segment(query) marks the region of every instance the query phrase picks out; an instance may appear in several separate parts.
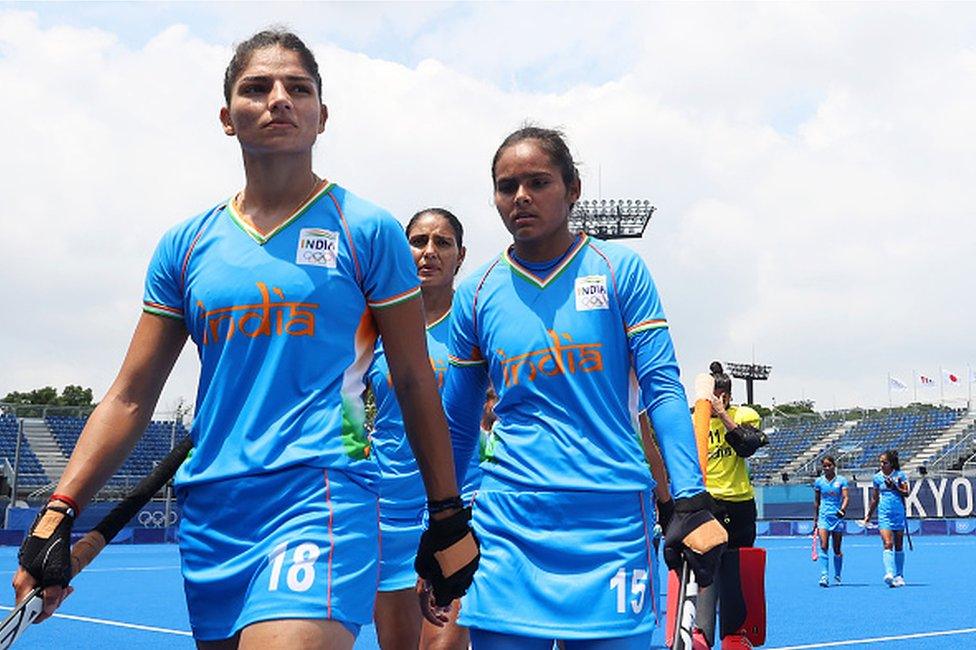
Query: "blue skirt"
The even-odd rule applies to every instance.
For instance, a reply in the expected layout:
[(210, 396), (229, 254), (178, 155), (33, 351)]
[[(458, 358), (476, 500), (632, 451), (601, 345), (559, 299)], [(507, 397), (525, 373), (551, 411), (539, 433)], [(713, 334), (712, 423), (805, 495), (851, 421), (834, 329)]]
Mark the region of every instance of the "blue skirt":
[(376, 494), (354, 477), (341, 471), (299, 466), (268, 473), (181, 488), (178, 492), (183, 514), (179, 534), (185, 592), (194, 639), (215, 640), (229, 638), (249, 624), (267, 620), (300, 618), (337, 620), (357, 635), (360, 626), (370, 622), (378, 576), (378, 507)]
[(532, 637), (571, 639), (595, 639), (635, 635), (652, 630), (656, 624), (656, 596), (651, 576), (657, 565), (651, 544), (654, 518), (650, 489), (639, 492), (599, 492), (514, 491), (486, 478), (474, 500), (474, 524), (481, 541), (482, 559), (470, 590), (463, 600), (458, 624), (488, 631)]
[(381, 507), (380, 516), (381, 541), (380, 546), (380, 576), (379, 591), (393, 591), (415, 587), (418, 576), (415, 572), (414, 563), (421, 535), (424, 529), (425, 508), (400, 509)]
[(817, 525), (819, 529), (831, 532), (844, 532), (846, 529), (845, 524), (845, 520), (839, 517), (835, 514), (821, 514), (818, 518)]

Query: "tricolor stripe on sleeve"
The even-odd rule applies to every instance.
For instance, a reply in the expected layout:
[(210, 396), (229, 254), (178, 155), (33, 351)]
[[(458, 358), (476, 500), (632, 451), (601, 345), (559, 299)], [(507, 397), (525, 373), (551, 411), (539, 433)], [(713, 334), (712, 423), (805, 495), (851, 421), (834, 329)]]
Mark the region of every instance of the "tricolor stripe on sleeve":
[(648, 319), (626, 328), (626, 333), (628, 337), (632, 336), (637, 333), (648, 330), (657, 329), (663, 329), (668, 327), (667, 321), (664, 319)]
[(368, 302), (369, 307), (376, 309), (385, 308), (408, 300), (420, 295), (420, 287), (418, 286), (384, 300), (378, 301), (372, 301)]
[(449, 364), (458, 367), (468, 367), (480, 365), (486, 362), (476, 350), (473, 359), (465, 359), (449, 354), (448, 359)]
[(157, 303), (146, 301), (144, 301), (143, 309), (145, 312), (176, 319), (183, 320), (183, 311), (180, 309)]

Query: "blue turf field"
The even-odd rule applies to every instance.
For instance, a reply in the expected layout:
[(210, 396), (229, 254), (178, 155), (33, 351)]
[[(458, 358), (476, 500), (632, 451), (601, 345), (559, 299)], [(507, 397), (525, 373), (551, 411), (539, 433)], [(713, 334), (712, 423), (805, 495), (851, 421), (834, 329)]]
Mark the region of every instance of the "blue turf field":
[[(810, 538), (765, 538), (759, 543), (768, 549), (767, 595), (769, 614), (769, 633), (766, 648), (790, 649), (847, 647), (888, 649), (939, 648), (976, 648), (976, 592), (972, 586), (976, 570), (976, 536), (932, 536), (915, 538), (915, 551), (908, 553), (906, 567), (907, 588), (889, 589), (883, 585), (879, 538), (873, 537), (846, 538), (845, 585), (822, 590), (817, 584), (817, 567), (810, 559)], [(74, 583), (77, 589), (55, 618), (29, 630), (15, 647), (21, 650), (46, 648), (99, 650), (125, 648), (193, 649), (184, 604), (175, 545), (119, 545), (110, 547)], [(8, 584), (16, 558), (16, 548), (0, 548), (4, 582)], [(355, 650), (367, 650), (377, 648), (372, 628), (364, 628)]]

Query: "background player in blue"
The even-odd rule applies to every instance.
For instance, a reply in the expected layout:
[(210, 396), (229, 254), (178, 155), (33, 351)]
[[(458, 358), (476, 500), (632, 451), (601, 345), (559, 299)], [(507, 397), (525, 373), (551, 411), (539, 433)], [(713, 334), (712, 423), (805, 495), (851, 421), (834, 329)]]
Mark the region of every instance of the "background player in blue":
[[(420, 641), (423, 618), (415, 591), (417, 576), (414, 570), (414, 557), (422, 531), (426, 497), (418, 467), (404, 431), (402, 415), (392, 384), (381, 338), (377, 343), (373, 361), (366, 377), (376, 399), (377, 413), (370, 443), (379, 468), (380, 520), (381, 539), (380, 578), (374, 615), (378, 640), (383, 650), (416, 650)], [(420, 281), (426, 322), (427, 349), (438, 386), (442, 387), (447, 364), (447, 350), (454, 279), (464, 260), (463, 226), (454, 214), (442, 208), (430, 208), (416, 213), (407, 224), (406, 233)], [(440, 628), (425, 622), (425, 644), (434, 643), (438, 637), (458, 636), (455, 647), (468, 647), (467, 633), (451, 622)]]
[(682, 548), (682, 540), (703, 553), (688, 553), (707, 585), (727, 536), (709, 512), (688, 409), (661, 304), (646, 266), (633, 251), (569, 232), (567, 218), (580, 193), (580, 179), (566, 144), (558, 132), (528, 126), (507, 137), (492, 161), (495, 206), (513, 237), (513, 246), (458, 285), (452, 312), (451, 363), (443, 396), (458, 464), (469, 458), (478, 436), (482, 396), (489, 378), (498, 395), (491, 462), (482, 462), (482, 485), (474, 501), (475, 525), (484, 545), (482, 563), (468, 596), (462, 600), (460, 624), (469, 626), (474, 649), (548, 648), (556, 637), (570, 648), (647, 648), (655, 621), (655, 596), (651, 587), (653, 508), (651, 499), (653, 483), (633, 420), (628, 398), (630, 373), (636, 373), (643, 403), (661, 443), (675, 498), (675, 511), (666, 535), (671, 545)]
[(905, 586), (904, 573), (905, 554), (903, 548), (903, 539), (907, 521), (906, 517), (905, 498), (909, 493), (907, 477), (900, 467), (897, 451), (888, 449), (879, 456), (880, 471), (874, 475), (871, 501), (862, 523), (866, 528), (876, 508), (878, 512), (878, 526), (883, 545), (884, 582), (891, 587)]
[(821, 460), (822, 475), (814, 481), (814, 502), (817, 528), (821, 550), (819, 557), (821, 573), (819, 583), (822, 587), (829, 587), (828, 548), (831, 538), (833, 542), (833, 551), (834, 579), (837, 584), (841, 583), (843, 556), (841, 547), (845, 525), (844, 518), (849, 499), (848, 482), (846, 478), (836, 473), (836, 460), (828, 455)]
[[(189, 335), (197, 347), (202, 367), (192, 434), (196, 450), (175, 477), (183, 514), (179, 535), (188, 609), (197, 647), (207, 649), (288, 647), (351, 648), (359, 626), (370, 620), (377, 577), (378, 535), (375, 462), (368, 457), (360, 392), (377, 333), (383, 334), (391, 372), (434, 511), (423, 559), (429, 567), (438, 548), (452, 555), (455, 540), (467, 541), (445, 577), (430, 574), (439, 600), (459, 596), (478, 553), (459, 507), (449, 439), (425, 345), (417, 279), (402, 229), (389, 214), (312, 173), (312, 148), (327, 119), (316, 60), (306, 46), (292, 33), (266, 30), (239, 45), (225, 75), (226, 104), (219, 112), (224, 132), (240, 141), (247, 184), (239, 194), (169, 231), (161, 240), (148, 271), (143, 312), (118, 377), (89, 419), (56, 490), (82, 507), (119, 467), (149, 421), (163, 384)], [(65, 593), (66, 579), (47, 570), (65, 562), (73, 515), (62, 511), (57, 531), (33, 528), (29, 537), (43, 540), (44, 568), (35, 575), (19, 571), (14, 582), (19, 598), (38, 581), (45, 587), (45, 613), (49, 615)]]

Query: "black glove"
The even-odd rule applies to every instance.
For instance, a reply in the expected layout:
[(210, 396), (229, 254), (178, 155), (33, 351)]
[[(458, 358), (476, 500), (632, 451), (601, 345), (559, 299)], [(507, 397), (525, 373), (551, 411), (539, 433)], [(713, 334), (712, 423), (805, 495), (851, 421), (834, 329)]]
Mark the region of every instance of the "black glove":
[(846, 513), (845, 514), (845, 510), (841, 509), (840, 508), (837, 512), (837, 517), (840, 518), (844, 518)]
[[(471, 509), (467, 507), (443, 519), (430, 519), (428, 528), (422, 533), (414, 565), (417, 574), (431, 585), (437, 607), (446, 607), (454, 600), (464, 595), (471, 583), (479, 563), (480, 555), (479, 544), (476, 536), (469, 524), (471, 517)], [(444, 576), (444, 566), (452, 572)]]
[(733, 449), (737, 455), (743, 458), (747, 458), (754, 454), (758, 449), (769, 443), (767, 435), (761, 431), (749, 425), (743, 424), (727, 432), (725, 436), (725, 440)]
[(711, 511), (715, 507), (714, 500), (706, 491), (692, 497), (674, 499), (674, 513), (665, 531), (665, 543), (664, 557), (669, 569), (679, 571), (683, 560), (688, 562), (701, 589), (712, 583), (717, 572), (721, 556), (727, 545), (723, 543), (717, 545), (703, 553), (699, 553), (686, 547), (683, 541), (689, 534), (710, 521), (716, 520)]
[(54, 585), (67, 586), (72, 576), (72, 565), (70, 556), (71, 532), (75, 517), (70, 508), (58, 506), (46, 506), (39, 511), (20, 549), (18, 556), (19, 563), (37, 582), (41, 588)]
[(675, 508), (673, 498), (666, 501), (657, 501), (658, 517), (658, 523), (663, 531), (666, 530), (673, 516)]

